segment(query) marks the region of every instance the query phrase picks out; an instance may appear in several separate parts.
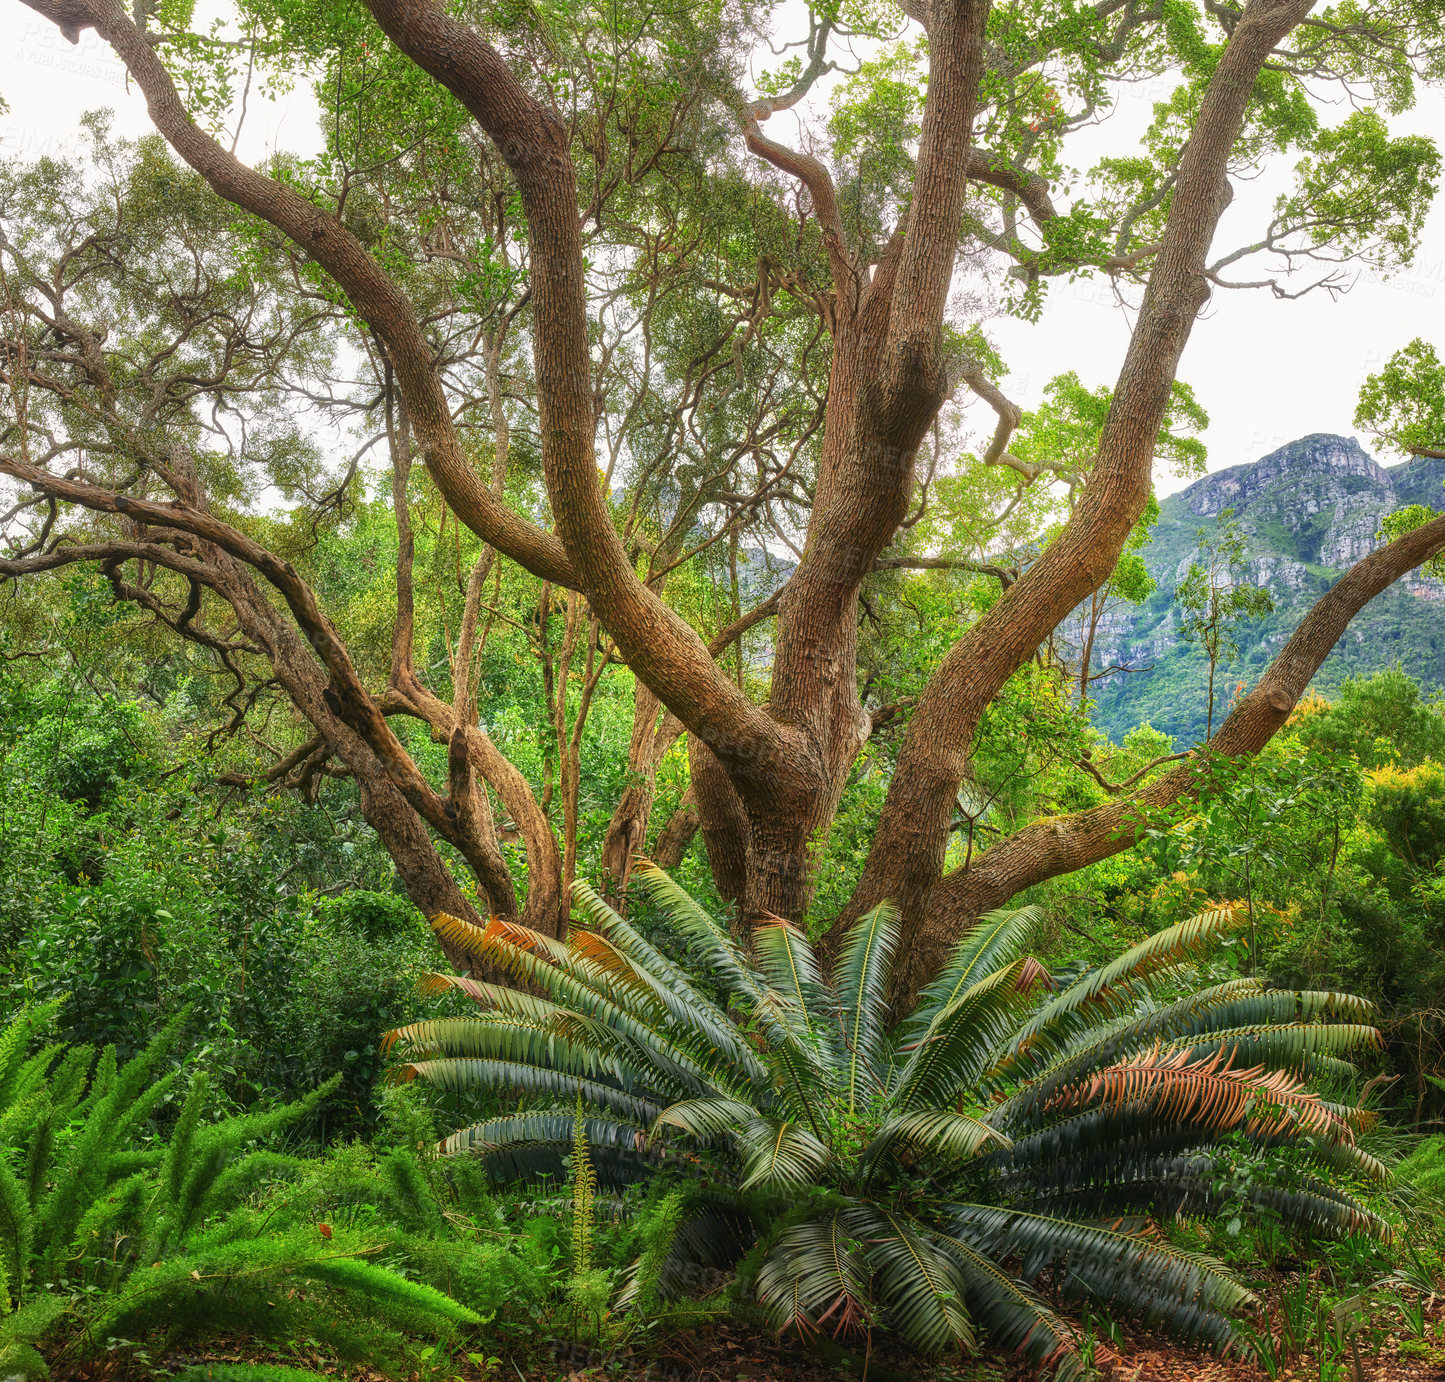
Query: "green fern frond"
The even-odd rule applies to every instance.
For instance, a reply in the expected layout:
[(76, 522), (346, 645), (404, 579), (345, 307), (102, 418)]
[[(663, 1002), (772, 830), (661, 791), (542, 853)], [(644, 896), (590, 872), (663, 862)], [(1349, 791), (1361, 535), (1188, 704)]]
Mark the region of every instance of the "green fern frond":
[(358, 1257), (337, 1255), (316, 1257), (291, 1263), (290, 1269), (294, 1274), (358, 1296), (372, 1305), (379, 1305), (388, 1309), (419, 1313), (463, 1324), (479, 1325), (483, 1320), (476, 1312), (428, 1284), (411, 1279)]
[(583, 1104), (579, 1095), (576, 1114), (571, 1167), (573, 1207), (572, 1232), (573, 1276), (582, 1276), (591, 1271), (595, 1214), (594, 1204), (597, 1188), (597, 1180), (590, 1158), (587, 1134), (587, 1123), (583, 1113)]
[(52, 1328), (68, 1308), (67, 1298), (48, 1294), (33, 1297), (13, 1312), (0, 1318), (0, 1376), (44, 1379), (49, 1376), (49, 1368), (35, 1346)]
[[(59, 999), (41, 1005), (22, 1007), (0, 1031), (0, 1115), (35, 1092), (36, 1088), (28, 1054), (31, 1043), (49, 1028), (61, 1005)], [(47, 1061), (53, 1058), (56, 1047), (50, 1046)]]
[(4, 1284), (0, 1286), (0, 1303), (8, 1307), (9, 1301), (2, 1298), (5, 1288), (17, 1300), (23, 1299), (34, 1232), (33, 1215), (30, 1198), (26, 1188), (12, 1170), (6, 1159), (0, 1156), (0, 1271)]

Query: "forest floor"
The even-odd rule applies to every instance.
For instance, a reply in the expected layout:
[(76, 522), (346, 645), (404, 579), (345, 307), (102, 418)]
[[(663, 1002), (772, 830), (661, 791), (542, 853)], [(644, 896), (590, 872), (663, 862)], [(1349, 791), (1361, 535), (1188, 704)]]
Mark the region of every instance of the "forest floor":
[[(464, 1382), (834, 1382), (843, 1377), (865, 1382), (1037, 1382), (1038, 1372), (1010, 1355), (985, 1350), (974, 1357), (922, 1361), (893, 1345), (879, 1348), (864, 1361), (831, 1349), (825, 1355), (741, 1325), (719, 1324), (604, 1354), (575, 1345), (540, 1342), (507, 1356), (463, 1363), (460, 1373), (445, 1366), (430, 1378), (459, 1378)], [(1445, 1382), (1445, 1312), (1434, 1313), (1421, 1340), (1369, 1328), (1356, 1335), (1357, 1348), (1329, 1348), (1323, 1361), (1318, 1353), (1303, 1354), (1272, 1373), (1253, 1361), (1182, 1349), (1178, 1343), (1147, 1333), (1124, 1333), (1096, 1345), (1093, 1358), (1097, 1382)], [(363, 1365), (347, 1365), (301, 1344), (283, 1348), (239, 1338), (194, 1352), (173, 1351), (156, 1358), (122, 1351), (75, 1367), (56, 1357), (51, 1382), (140, 1382), (208, 1363), (272, 1363), (361, 1382), (423, 1382), (418, 1372), (402, 1377)]]

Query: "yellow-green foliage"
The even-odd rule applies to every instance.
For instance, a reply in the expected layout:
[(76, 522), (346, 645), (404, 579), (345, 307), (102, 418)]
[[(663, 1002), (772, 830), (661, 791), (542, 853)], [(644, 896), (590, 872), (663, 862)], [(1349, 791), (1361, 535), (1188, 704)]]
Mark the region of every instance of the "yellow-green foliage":
[(1423, 1197), (1431, 1201), (1438, 1207), (1445, 1207), (1445, 1136), (1436, 1135), (1421, 1142), (1411, 1154), (1395, 1167), (1397, 1179), (1411, 1186)]
[(572, 1243), (574, 1272), (579, 1278), (589, 1273), (591, 1266), (595, 1217), (596, 1176), (589, 1153), (585, 1120), (579, 1096), (572, 1156), (573, 1217), (572, 1224)]

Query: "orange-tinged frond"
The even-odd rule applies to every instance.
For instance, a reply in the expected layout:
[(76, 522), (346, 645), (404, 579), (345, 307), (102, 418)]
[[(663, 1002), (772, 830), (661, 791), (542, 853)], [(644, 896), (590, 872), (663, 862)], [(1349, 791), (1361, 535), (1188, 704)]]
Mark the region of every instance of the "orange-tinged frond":
[(1166, 1054), (1157, 1046), (1150, 1051), (1097, 1072), (1089, 1078), (1062, 1090), (1050, 1101), (1049, 1108), (1070, 1109), (1101, 1102), (1117, 1108), (1145, 1102), (1158, 1117), (1201, 1123), (1221, 1132), (1239, 1128), (1265, 1137), (1309, 1132), (1335, 1142), (1353, 1142), (1351, 1126), (1295, 1075), (1283, 1070), (1267, 1071), (1263, 1066), (1234, 1070), (1232, 1049), (1191, 1064), (1189, 1050)]
[(494, 916), (489, 920), (485, 935), (487, 941), (500, 940), (536, 956), (556, 962), (566, 957), (569, 947), (551, 937), (515, 922)]
[(493, 986), (474, 980), (468, 976), (438, 973), (428, 973), (421, 976), (416, 982), (416, 991), (421, 996), (435, 996), (450, 990), (459, 991), (479, 1002), (488, 1002), (488, 992)]
[(457, 917), (444, 913), (438, 913), (430, 918), (430, 925), (438, 938), (474, 954), (485, 954), (486, 934), (484, 929)]
[(611, 942), (597, 933), (581, 929), (571, 931), (569, 942), (572, 951), (590, 962), (600, 971), (630, 991), (651, 1003), (655, 1001), (652, 987), (638, 971), (635, 965)]

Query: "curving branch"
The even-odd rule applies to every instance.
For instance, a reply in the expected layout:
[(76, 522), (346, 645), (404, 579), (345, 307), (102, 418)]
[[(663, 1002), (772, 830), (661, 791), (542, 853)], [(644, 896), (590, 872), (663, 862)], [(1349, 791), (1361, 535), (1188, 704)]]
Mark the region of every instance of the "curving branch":
[(1002, 588), (1006, 590), (1018, 579), (1019, 571), (993, 563), (965, 558), (934, 556), (905, 556), (901, 557), (881, 557), (875, 561), (873, 569), (877, 571), (904, 569), (923, 570), (961, 570), (998, 579)]
[(848, 244), (832, 179), (825, 165), (812, 155), (793, 150), (764, 136), (759, 129), (759, 122), (767, 117), (769, 102), (755, 103), (744, 116), (744, 139), (749, 150), (783, 172), (801, 181), (808, 191), (820, 228), (831, 271), (835, 297), (834, 327), (856, 314), (863, 279), (857, 257)]
[(1047, 179), (1024, 168), (996, 152), (972, 146), (967, 153), (967, 173), (970, 180), (987, 184), (1008, 192), (1022, 202), (1039, 228), (1059, 215), (1053, 204)]
[(360, 736), (397, 790), (424, 821), (459, 850), (482, 882), (495, 873), (495, 837), (485, 841), (460, 826), (455, 804), (435, 793), (390, 727), (381, 708), (364, 687), (347, 650), (320, 609), (311, 590), (291, 564), (205, 510), (179, 501), (160, 503), (111, 492), (67, 477), (60, 477), (16, 458), (0, 456), (0, 471), (68, 503), (189, 534), (262, 574), (279, 591), (299, 629), (330, 676), (322, 697), (327, 708)]
[(978, 722), (1003, 685), (1080, 602), (1105, 582), (1148, 499), (1153, 451), (1180, 359), (1209, 290), (1205, 274), (1210, 243), (1229, 199), (1228, 162), (1259, 72), (1281, 40), (1310, 8), (1310, 0), (1250, 0), (1209, 84), (1181, 163), (1170, 214), (1113, 396), (1088, 486), (1058, 537), (996, 604), (961, 637), (932, 676), (910, 721), (863, 876), (829, 938), (885, 897), (902, 907), (905, 940), (921, 926), (942, 866), (947, 830)]
[(431, 350), (410, 302), (351, 231), (338, 219), (284, 184), (248, 168), (196, 125), (149, 41), (115, 0), (23, 0), (66, 32), (90, 26), (115, 50), (146, 97), (149, 117), (174, 150), (223, 198), (273, 226), (311, 256), (343, 289), (355, 310), (385, 344), (419, 440), (422, 458), (451, 507), (478, 535), (536, 574), (574, 589), (580, 580), (559, 540), (498, 502), (476, 475), (460, 443)]
[(431, 0), (367, 0), (373, 16), (400, 50), (459, 99), (500, 151), (516, 179), (528, 226), (535, 356), (543, 466), (557, 528), (577, 577), (560, 583), (582, 590), (634, 673), (695, 733), (713, 743), (730, 768), (744, 778), (759, 775), (762, 763), (783, 753), (795, 736), (774, 721), (718, 670), (698, 634), (639, 579), (613, 523), (597, 473), (594, 440), (595, 418), (576, 179), (562, 120), (525, 89), (494, 49), (471, 28), (456, 21)]
[[(1191, 751), (1181, 753), (1159, 756), (1139, 769), (1123, 782), (1115, 783), (1108, 781), (1098, 767), (1087, 756), (1073, 761), (1074, 766), (1091, 775), (1102, 789), (1112, 796), (1128, 790), (1155, 769), (1165, 764), (1183, 760), (1192, 756)], [(1111, 668), (1110, 671), (1122, 671), (1124, 668)]]
[(916, 934), (898, 978), (901, 998), (916, 993), (941, 961), (960, 930), (976, 918), (1039, 882), (1083, 868), (1134, 846), (1147, 811), (1187, 797), (1198, 788), (1197, 761), (1211, 754), (1232, 757), (1260, 751), (1283, 725), (1353, 618), (1374, 598), (1409, 572), (1445, 550), (1445, 514), (1363, 558), (1347, 571), (1312, 608), (1252, 690), (1241, 699), (1201, 752), (1178, 756), (1188, 760), (1135, 793), (1079, 813), (1037, 821), (1008, 836), (938, 883), (927, 905), (926, 921)]

